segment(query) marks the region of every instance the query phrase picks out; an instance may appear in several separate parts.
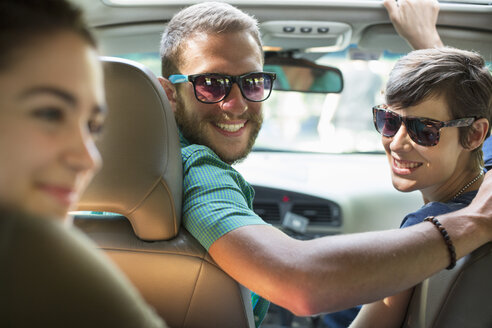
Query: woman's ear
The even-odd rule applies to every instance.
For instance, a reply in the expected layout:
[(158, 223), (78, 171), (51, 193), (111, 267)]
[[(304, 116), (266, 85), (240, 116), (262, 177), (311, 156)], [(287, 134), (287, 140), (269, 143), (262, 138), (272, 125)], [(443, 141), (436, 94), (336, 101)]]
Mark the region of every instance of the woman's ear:
[(468, 135), (468, 146), (469, 144), (468, 150), (472, 150), (478, 147), (483, 143), (490, 128), (488, 120), (484, 118), (481, 118), (472, 123), (472, 127)]
[(167, 79), (163, 77), (158, 77), (158, 79), (165, 92), (168, 99), (171, 105), (173, 112), (176, 112), (177, 91), (175, 86)]

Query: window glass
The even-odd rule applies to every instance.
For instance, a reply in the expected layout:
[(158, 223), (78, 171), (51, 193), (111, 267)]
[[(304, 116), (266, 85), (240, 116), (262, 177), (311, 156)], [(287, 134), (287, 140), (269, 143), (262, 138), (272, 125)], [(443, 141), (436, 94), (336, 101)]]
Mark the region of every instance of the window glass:
[[(263, 103), (264, 123), (253, 150), (297, 151), (336, 153), (371, 152), (382, 153), (381, 136), (374, 130), (371, 107), (384, 102), (384, 89), (390, 72), (395, 63), (403, 54), (397, 54), (386, 51), (378, 53), (363, 51), (352, 45), (340, 52), (325, 53), (315, 61), (319, 64), (337, 67), (342, 71), (344, 78), (344, 91), (340, 94), (324, 94), (278, 91), (273, 91), (269, 99)], [(156, 52), (127, 54), (120, 57), (137, 61), (147, 66), (158, 76), (160, 75), (160, 55)]]

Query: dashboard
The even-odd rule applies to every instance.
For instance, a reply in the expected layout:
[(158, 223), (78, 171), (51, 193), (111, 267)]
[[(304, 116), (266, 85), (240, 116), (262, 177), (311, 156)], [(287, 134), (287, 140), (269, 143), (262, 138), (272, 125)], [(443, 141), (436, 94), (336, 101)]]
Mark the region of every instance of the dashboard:
[(264, 220), (298, 238), (314, 238), (326, 235), (351, 233), (398, 228), (405, 215), (416, 210), (422, 206), (423, 202), (419, 192), (403, 193), (396, 191), (391, 184), (390, 172), (386, 157), (382, 154), (329, 154), (258, 152), (253, 151), (243, 162), (234, 166), (255, 189), (254, 211)]

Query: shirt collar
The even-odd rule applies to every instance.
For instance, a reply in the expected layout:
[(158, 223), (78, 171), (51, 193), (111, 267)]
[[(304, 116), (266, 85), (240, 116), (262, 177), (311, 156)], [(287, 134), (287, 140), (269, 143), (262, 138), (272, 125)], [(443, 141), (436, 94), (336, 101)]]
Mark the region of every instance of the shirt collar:
[(181, 131), (182, 130), (178, 128), (180, 143), (181, 147), (183, 148), (188, 146), (192, 144), (183, 136), (183, 135)]

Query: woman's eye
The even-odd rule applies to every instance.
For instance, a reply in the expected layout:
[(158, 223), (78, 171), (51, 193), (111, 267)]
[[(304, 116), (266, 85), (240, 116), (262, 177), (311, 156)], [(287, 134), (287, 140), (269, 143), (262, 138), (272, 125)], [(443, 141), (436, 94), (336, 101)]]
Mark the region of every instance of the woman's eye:
[(93, 135), (98, 135), (101, 133), (103, 126), (104, 118), (98, 116), (98, 117), (91, 119), (88, 122), (88, 128), (89, 132)]
[(32, 115), (37, 118), (51, 122), (58, 122), (63, 120), (64, 118), (64, 114), (62, 110), (57, 108), (40, 108), (42, 109), (37, 109), (32, 112)]

